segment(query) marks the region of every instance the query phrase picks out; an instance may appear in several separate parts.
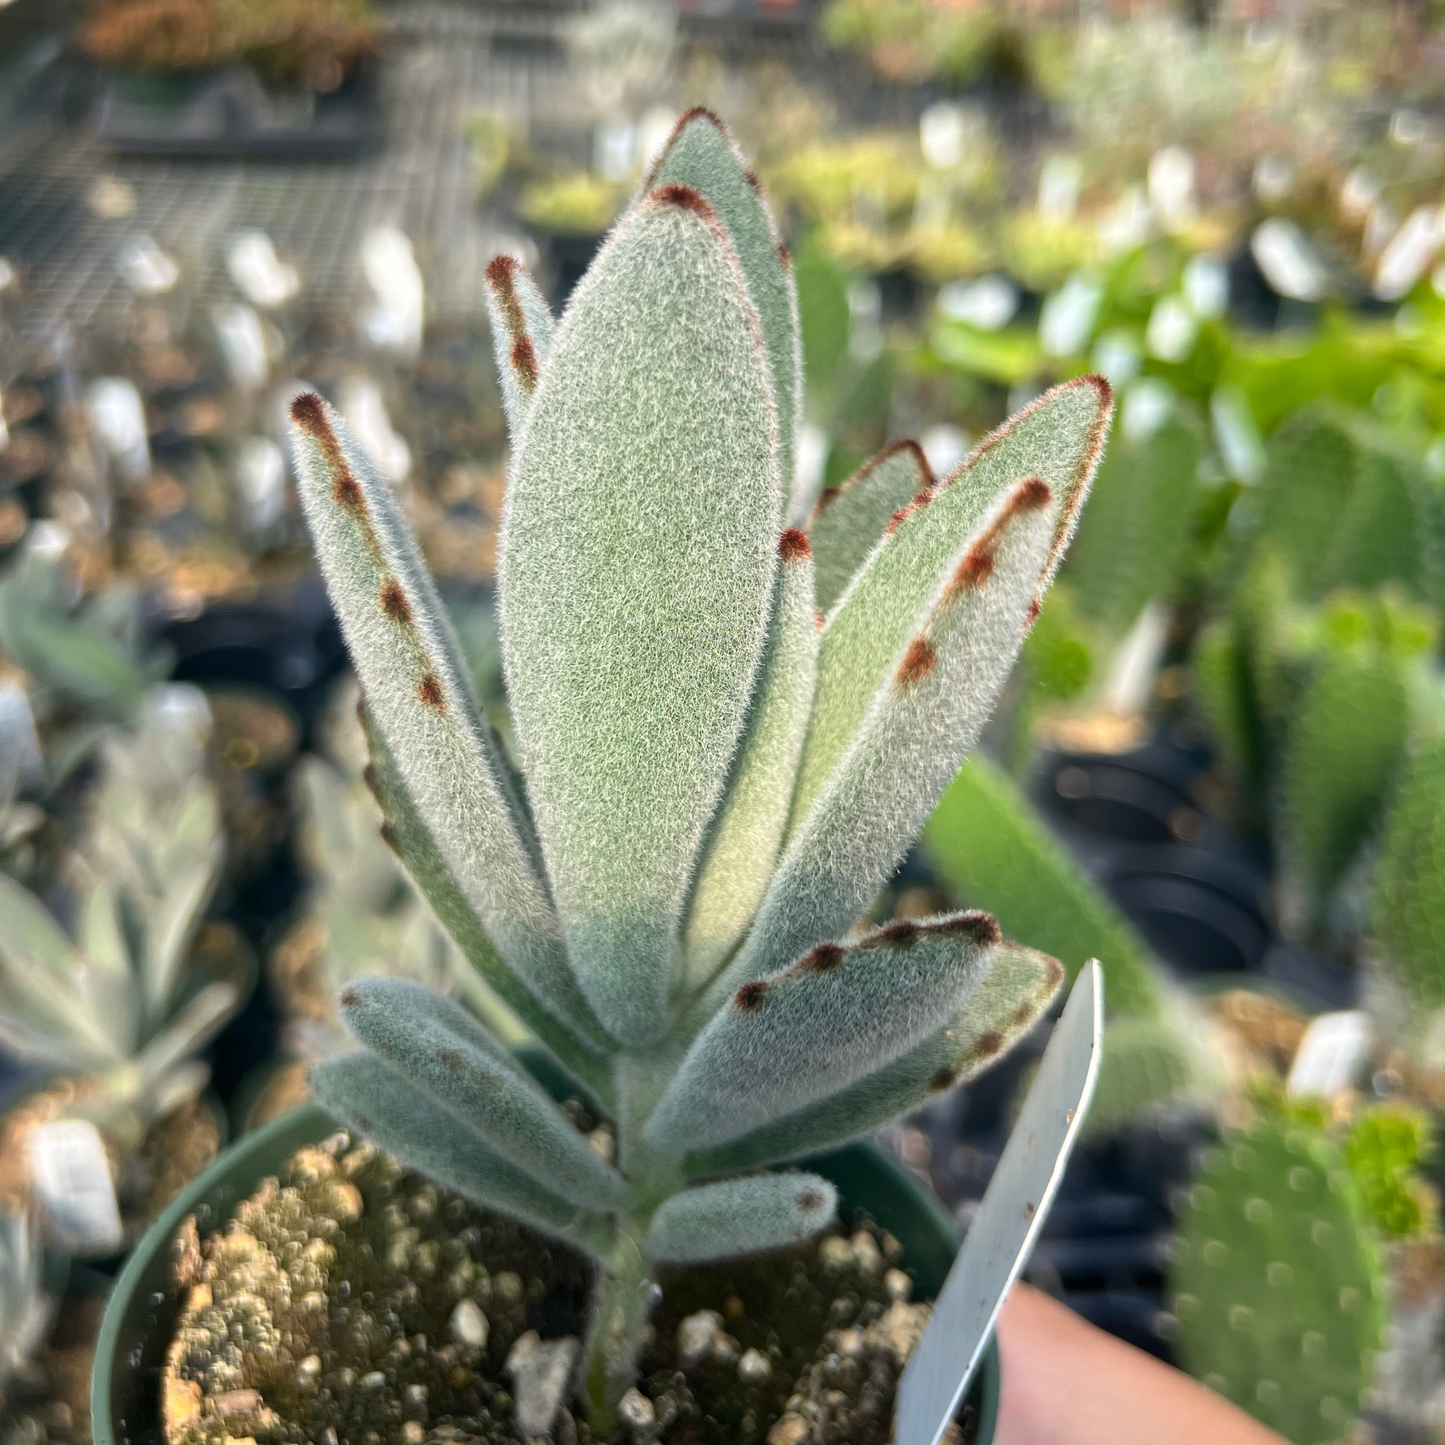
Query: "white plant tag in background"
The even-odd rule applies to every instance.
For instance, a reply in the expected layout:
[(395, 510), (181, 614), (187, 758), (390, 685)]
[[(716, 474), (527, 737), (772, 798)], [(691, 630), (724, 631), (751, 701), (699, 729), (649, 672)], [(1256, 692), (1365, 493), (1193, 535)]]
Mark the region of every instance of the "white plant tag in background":
[(37, 1196), (61, 1245), (76, 1252), (95, 1253), (115, 1250), (122, 1242), (122, 1227), (104, 1145), (94, 1124), (71, 1119), (42, 1126), (31, 1137), (32, 1174)]
[(1331, 1097), (1352, 1084), (1365, 1057), (1370, 1037), (1369, 1015), (1360, 1009), (1322, 1014), (1311, 1022), (1298, 1047), (1287, 1081), (1287, 1092), (1292, 1097)]

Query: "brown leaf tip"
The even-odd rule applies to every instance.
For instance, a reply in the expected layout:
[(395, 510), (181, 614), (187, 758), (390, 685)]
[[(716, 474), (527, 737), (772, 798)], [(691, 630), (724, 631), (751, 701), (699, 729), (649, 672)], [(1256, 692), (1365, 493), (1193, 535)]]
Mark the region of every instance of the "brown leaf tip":
[(519, 268), (519, 263), (516, 258), (508, 254), (503, 253), (494, 256), (487, 266), (485, 272), (488, 283), (498, 290), (508, 288), (514, 284), (515, 275)]
[(354, 987), (347, 987), (342, 989), (338, 995), (338, 1003), (343, 1008), (355, 1008), (360, 1006), (363, 1002), (361, 993)]
[(819, 1191), (815, 1189), (808, 1189), (799, 1193), (796, 1199), (798, 1207), (808, 1213), (814, 1213), (825, 1205), (825, 1196)]
[(710, 108), (702, 105), (695, 105), (686, 110), (679, 118), (674, 128), (673, 137), (680, 135), (692, 121), (703, 120), (709, 123), (725, 137), (729, 136), (728, 128), (720, 116)]
[(915, 920), (900, 918), (892, 921), (878, 929), (873, 937), (873, 941), (885, 947), (901, 951), (909, 950), (918, 942), (921, 931)]
[(712, 207), (696, 188), (679, 182), (668, 182), (657, 188), (652, 194), (659, 203), (691, 211), (706, 218), (712, 218), (714, 214)]
[(313, 433), (330, 430), (325, 417), (324, 404), (319, 396), (314, 392), (303, 392), (291, 400), (289, 411), (291, 418), (298, 425)]
[(964, 937), (981, 947), (996, 947), (1002, 940), (1002, 933), (998, 922), (991, 914), (978, 910), (968, 910), (941, 921), (935, 927), (936, 931), (952, 936)]
[(739, 1012), (748, 1013), (756, 1012), (762, 1005), (768, 986), (764, 980), (755, 980), (742, 985), (734, 996), (734, 1006)]
[(1037, 620), (1041, 610), (1041, 605), (1038, 599), (1034, 598), (1030, 603), (1028, 608), (1026, 625), (1031, 627)]
[(909, 645), (895, 675), (895, 682), (901, 687), (911, 686), (919, 682), (931, 672), (937, 661), (936, 651), (927, 638), (921, 636), (914, 639)]
[(388, 580), (381, 589), (379, 601), (382, 611), (396, 622), (405, 624), (411, 621), (411, 608), (404, 591), (398, 581), (394, 578)]
[(829, 973), (843, 963), (846, 956), (846, 950), (835, 943), (822, 943), (817, 945), (802, 956), (798, 962), (798, 968), (804, 971), (816, 973)]
[(445, 711), (445, 701), (440, 681), (434, 673), (428, 671), (417, 685), (417, 694), (422, 703), (439, 711)]
[(953, 1067), (945, 1065), (937, 1070), (928, 1080), (928, 1086), (931, 1091), (936, 1092), (946, 1091), (954, 1086), (959, 1078), (957, 1072)]
[(811, 546), (808, 538), (804, 532), (796, 528), (789, 528), (781, 533), (779, 545), (779, 554), (785, 562), (798, 561), (811, 557)]
[(289, 408), (289, 414), (294, 423), (309, 435), (321, 451), (329, 467), (337, 475), (333, 484), (333, 497), (341, 505), (361, 517), (365, 516), (365, 502), (359, 485), (352, 475), (326, 414), (325, 404), (315, 392), (304, 392), (292, 399)]

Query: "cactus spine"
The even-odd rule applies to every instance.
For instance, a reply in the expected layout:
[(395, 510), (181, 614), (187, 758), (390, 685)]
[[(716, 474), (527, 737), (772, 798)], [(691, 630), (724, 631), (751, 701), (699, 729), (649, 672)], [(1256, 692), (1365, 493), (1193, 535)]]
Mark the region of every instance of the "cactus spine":
[(1207, 1155), (1179, 1221), (1179, 1237), (1170, 1279), (1180, 1359), (1193, 1374), (1297, 1445), (1325, 1445), (1342, 1437), (1371, 1381), (1385, 1323), (1385, 1272), (1361, 1191), (1337, 1149), (1320, 1129), (1302, 1121), (1260, 1118), (1229, 1134)]
[(797, 1157), (904, 1110), (995, 1056), (1038, 1015), (1062, 975), (1051, 959), (1005, 944), (991, 916), (957, 913), (850, 934), (979, 734), (1070, 538), (1104, 442), (1112, 405), (1107, 384), (1088, 376), (1054, 389), (994, 435), (952, 476), (914, 492), (852, 556), (852, 573), (824, 618), (817, 616), (812, 543), (784, 522), (800, 381), (791, 265), (750, 171), (715, 116), (691, 111), (555, 323), (509, 263), (491, 274), (514, 449), (498, 559), (501, 633), (515, 760), (480, 713), (453, 633), (389, 488), (325, 402), (308, 393), (291, 405), (304, 508), (365, 695), (375, 785), (396, 849), (468, 960), (615, 1120), (617, 1165), (602, 1161), (488, 1031), (460, 1006), (401, 979), (362, 979), (341, 991), (341, 1014), (365, 1048), (314, 1067), (312, 1090), (339, 1117), (447, 1185), (591, 1252), (601, 1268), (586, 1374), (592, 1420), (601, 1431), (632, 1380), (657, 1262), (700, 1262), (807, 1237), (832, 1216), (833, 1186), (811, 1173), (734, 1174), (733, 1170)]

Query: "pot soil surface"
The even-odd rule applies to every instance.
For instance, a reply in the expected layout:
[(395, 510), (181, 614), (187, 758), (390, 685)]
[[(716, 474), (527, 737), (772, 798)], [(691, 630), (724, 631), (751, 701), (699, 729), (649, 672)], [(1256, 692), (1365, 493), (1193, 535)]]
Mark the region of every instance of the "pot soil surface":
[[(174, 1268), (183, 1306), (165, 1366), (161, 1404), (166, 1445), (501, 1445), (525, 1441), (540, 1412), (556, 1445), (596, 1445), (564, 1386), (585, 1330), (593, 1269), (583, 1255), (440, 1189), (341, 1131), (320, 1146), (299, 1151), (238, 1210), (226, 1230), (201, 1241), (192, 1216), (176, 1240)], [(637, 1388), (623, 1399), (615, 1441), (633, 1445), (887, 1445), (896, 1380), (929, 1315), (927, 1305), (913, 1304), (897, 1241), (862, 1217), (804, 1246), (713, 1267), (665, 1270)], [(953, 1429), (956, 1445), (973, 1440), (976, 1422), (966, 1417)]]

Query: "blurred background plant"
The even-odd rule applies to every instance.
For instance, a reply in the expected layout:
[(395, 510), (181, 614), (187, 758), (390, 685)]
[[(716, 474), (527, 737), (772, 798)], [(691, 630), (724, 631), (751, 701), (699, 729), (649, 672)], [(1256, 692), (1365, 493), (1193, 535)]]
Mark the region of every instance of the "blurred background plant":
[[(89, 1295), (33, 1170), (36, 1131), (94, 1124), (124, 1233), (234, 1128), (286, 1106), (304, 1061), (338, 1046), (329, 1000), (341, 979), (375, 970), (425, 978), (501, 1018), (375, 831), (341, 645), (304, 542), (281, 418), (303, 383), (337, 404), (404, 500), (498, 729), (508, 731), (490, 591), (507, 456), (484, 307), (483, 267), (499, 251), (527, 261), (559, 307), (682, 110), (703, 103), (727, 116), (778, 204), (797, 282), (808, 390), (790, 513), (796, 525), (893, 441), (918, 440), (918, 483), (947, 475), (999, 421), (1058, 379), (1097, 370), (1117, 389), (1118, 421), (1079, 533), (990, 730), (871, 916), (978, 904), (1073, 968), (1099, 955), (1109, 979), (1109, 1045), (1098, 1105), (1029, 1276), (1106, 1329), (1191, 1369), (1296, 1440), (1445, 1438), (1445, 1273), (1433, 1132), (1445, 1108), (1445, 715), (1440, 668), (1445, 579), (1445, 17), (1435, 5), (1247, 0), (1097, 6), (1068, 0), (798, 0), (239, 4), (229, 0), (12, 0), (0, 15), (0, 882), (16, 919), (0, 943), (9, 1088), (1, 1147), (0, 1352), (8, 1432), (28, 1442), (83, 1440)], [(1043, 1037), (885, 1138), (967, 1223), (987, 1182)], [(1315, 1195), (1333, 1234), (1329, 1299), (1312, 1287), (1311, 1241), (1274, 1232)], [(1213, 1259), (1214, 1210), (1239, 1193), (1229, 1264)]]

